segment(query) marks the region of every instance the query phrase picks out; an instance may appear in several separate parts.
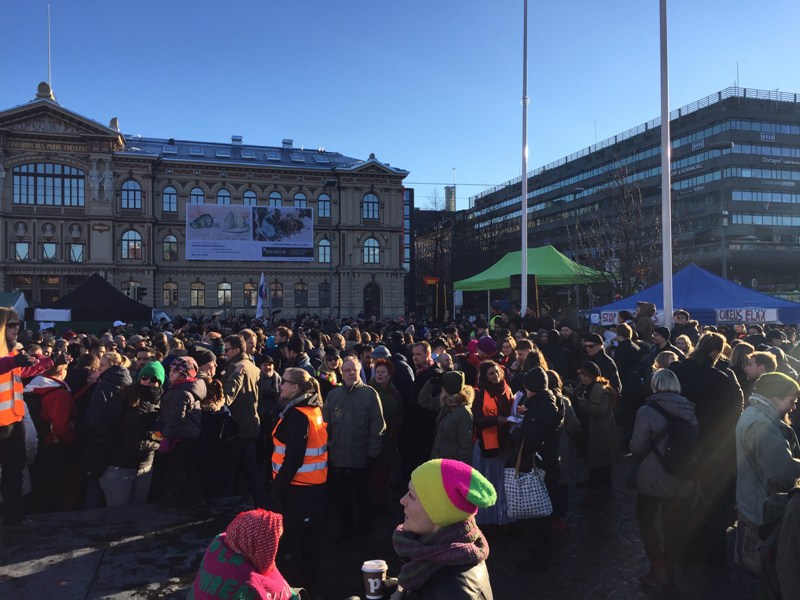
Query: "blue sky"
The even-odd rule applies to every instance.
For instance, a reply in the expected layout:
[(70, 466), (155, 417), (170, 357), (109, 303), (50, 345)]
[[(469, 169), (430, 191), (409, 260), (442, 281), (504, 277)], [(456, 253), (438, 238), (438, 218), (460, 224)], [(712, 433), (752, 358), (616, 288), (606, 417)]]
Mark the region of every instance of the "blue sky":
[[(52, 0), (53, 88), (61, 105), (105, 124), (116, 115), (124, 133), (223, 142), (237, 133), (248, 143), (278, 146), (283, 138), (293, 138), (296, 146), (319, 147), (364, 159), (373, 151), (379, 159), (410, 171), (407, 184), (417, 190), (417, 205), (429, 205), (456, 178), (459, 208), (467, 207), (468, 197), (521, 174), (522, 0), (489, 2), (472, 0), (337, 1), (209, 0)], [(529, 170), (538, 167), (658, 116), (660, 110), (658, 0), (529, 0)], [(669, 5), (670, 105), (673, 109), (735, 84), (738, 64), (740, 86), (800, 93), (799, 1), (775, 0), (767, 4), (750, 0), (672, 0)], [(0, 0), (0, 110), (32, 100), (38, 82), (46, 79), (46, 0)]]

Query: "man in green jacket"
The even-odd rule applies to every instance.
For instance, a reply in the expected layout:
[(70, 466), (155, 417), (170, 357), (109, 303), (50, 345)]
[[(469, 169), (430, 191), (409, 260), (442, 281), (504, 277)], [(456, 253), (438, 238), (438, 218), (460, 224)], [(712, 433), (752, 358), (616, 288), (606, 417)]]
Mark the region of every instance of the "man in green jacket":
[[(321, 410), (328, 429), (329, 479), (332, 493), (340, 518), (340, 540), (350, 538), (354, 534), (361, 542), (367, 539), (369, 532), (369, 469), (380, 454), (385, 426), (381, 404), (377, 391), (360, 380), (361, 364), (357, 357), (349, 356), (344, 361), (342, 366), (343, 384), (330, 391)], [(355, 529), (353, 528), (354, 508), (356, 512)]]
[(267, 508), (267, 496), (264, 477), (257, 460), (257, 442), (260, 431), (260, 422), (257, 410), (259, 397), (258, 381), (260, 377), (260, 372), (246, 351), (246, 344), (241, 335), (230, 335), (224, 339), (224, 351), (227, 361), (221, 374), (223, 381), (223, 390), (225, 402), (238, 426), (238, 436), (230, 442), (231, 456), (235, 465), (239, 465), (246, 479), (254, 504), (258, 508)]

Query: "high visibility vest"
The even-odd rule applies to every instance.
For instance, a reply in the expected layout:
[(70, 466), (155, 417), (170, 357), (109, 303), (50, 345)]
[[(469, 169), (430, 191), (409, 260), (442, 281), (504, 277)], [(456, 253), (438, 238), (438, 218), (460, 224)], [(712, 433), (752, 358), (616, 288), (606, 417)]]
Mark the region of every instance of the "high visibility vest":
[[(21, 379), (18, 373), (19, 369), (16, 368), (3, 374), (0, 374), (0, 426), (6, 426), (21, 421), (24, 416), (24, 412), (23, 387)], [(10, 355), (12, 356), (16, 355), (16, 351), (12, 351)]]
[[(303, 406), (294, 407), (305, 415), (308, 421), (308, 438), (303, 465), (297, 470), (290, 484), (303, 486), (324, 484), (327, 480), (328, 456), (327, 448), (328, 432), (319, 407)], [(273, 480), (277, 475), (283, 464), (287, 447), (276, 437), (275, 433), (283, 420), (277, 423), (272, 434), (274, 446), (272, 460)]]
[[(499, 440), (498, 425), (481, 428), (481, 433), (484, 450), (493, 450), (499, 448)], [(483, 416), (497, 416), (498, 412), (497, 401), (488, 391), (484, 391), (483, 402)]]

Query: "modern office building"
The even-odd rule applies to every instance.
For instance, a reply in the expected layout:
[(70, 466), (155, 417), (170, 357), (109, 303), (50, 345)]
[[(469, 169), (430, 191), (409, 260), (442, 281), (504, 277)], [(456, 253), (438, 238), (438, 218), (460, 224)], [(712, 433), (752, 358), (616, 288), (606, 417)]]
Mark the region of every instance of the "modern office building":
[(50, 302), (69, 292), (95, 271), (132, 297), (174, 314), (210, 316), (212, 312), (254, 313), (262, 272), (270, 290), (265, 304), (287, 316), (306, 311), (324, 316), (394, 316), (404, 313), (404, 283), (409, 264), (407, 228), (411, 209), (402, 183), (408, 172), (371, 157), (363, 161), (326, 150), (297, 148), (290, 139), (269, 147), (246, 144), (242, 136), (233, 136), (228, 144), (138, 137), (121, 134), (115, 118), (107, 127), (58, 105), (48, 85), (41, 83), (34, 101), (0, 112), (0, 236), (3, 259), (0, 269), (0, 291), (22, 290), (32, 305)]
[[(770, 293), (784, 293), (800, 287), (800, 94), (731, 87), (673, 111), (670, 116), (672, 147), (672, 227), (674, 242), (674, 270), (693, 262), (706, 269), (747, 286)], [(626, 293), (658, 281), (661, 270), (660, 233), (661, 179), (660, 119), (653, 120), (528, 173), (529, 247), (551, 244), (582, 263), (610, 270), (623, 270), (624, 280), (615, 283), (613, 292)], [(464, 220), (466, 232), (457, 237), (459, 255), (468, 257), (472, 247), (491, 253), (492, 263), (508, 251), (520, 249), (521, 177), (472, 197)], [(451, 279), (458, 280), (480, 271), (476, 260), (453, 261)], [(638, 232), (618, 235), (633, 223)], [(633, 237), (626, 250), (623, 237)]]

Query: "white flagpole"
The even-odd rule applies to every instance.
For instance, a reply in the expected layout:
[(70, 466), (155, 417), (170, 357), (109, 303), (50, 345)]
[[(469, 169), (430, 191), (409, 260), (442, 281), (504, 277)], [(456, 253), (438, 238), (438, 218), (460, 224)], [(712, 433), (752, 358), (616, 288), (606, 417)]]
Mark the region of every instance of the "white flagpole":
[(661, 192), (662, 216), (662, 257), (664, 326), (672, 328), (673, 299), (672, 258), (671, 202), (671, 147), (669, 103), (668, 55), (667, 32), (667, 0), (660, 0), (660, 46), (661, 86), (661, 150), (662, 188)]
[(528, 267), (527, 260), (528, 238), (527, 197), (528, 192), (527, 177), (528, 148), (527, 143), (527, 107), (528, 103), (527, 90), (527, 39), (528, 17), (528, 0), (524, 0), (523, 49), (523, 84), (522, 107), (522, 171), (521, 194), (521, 234), (520, 297), (521, 313), (524, 315), (528, 301), (527, 278)]

